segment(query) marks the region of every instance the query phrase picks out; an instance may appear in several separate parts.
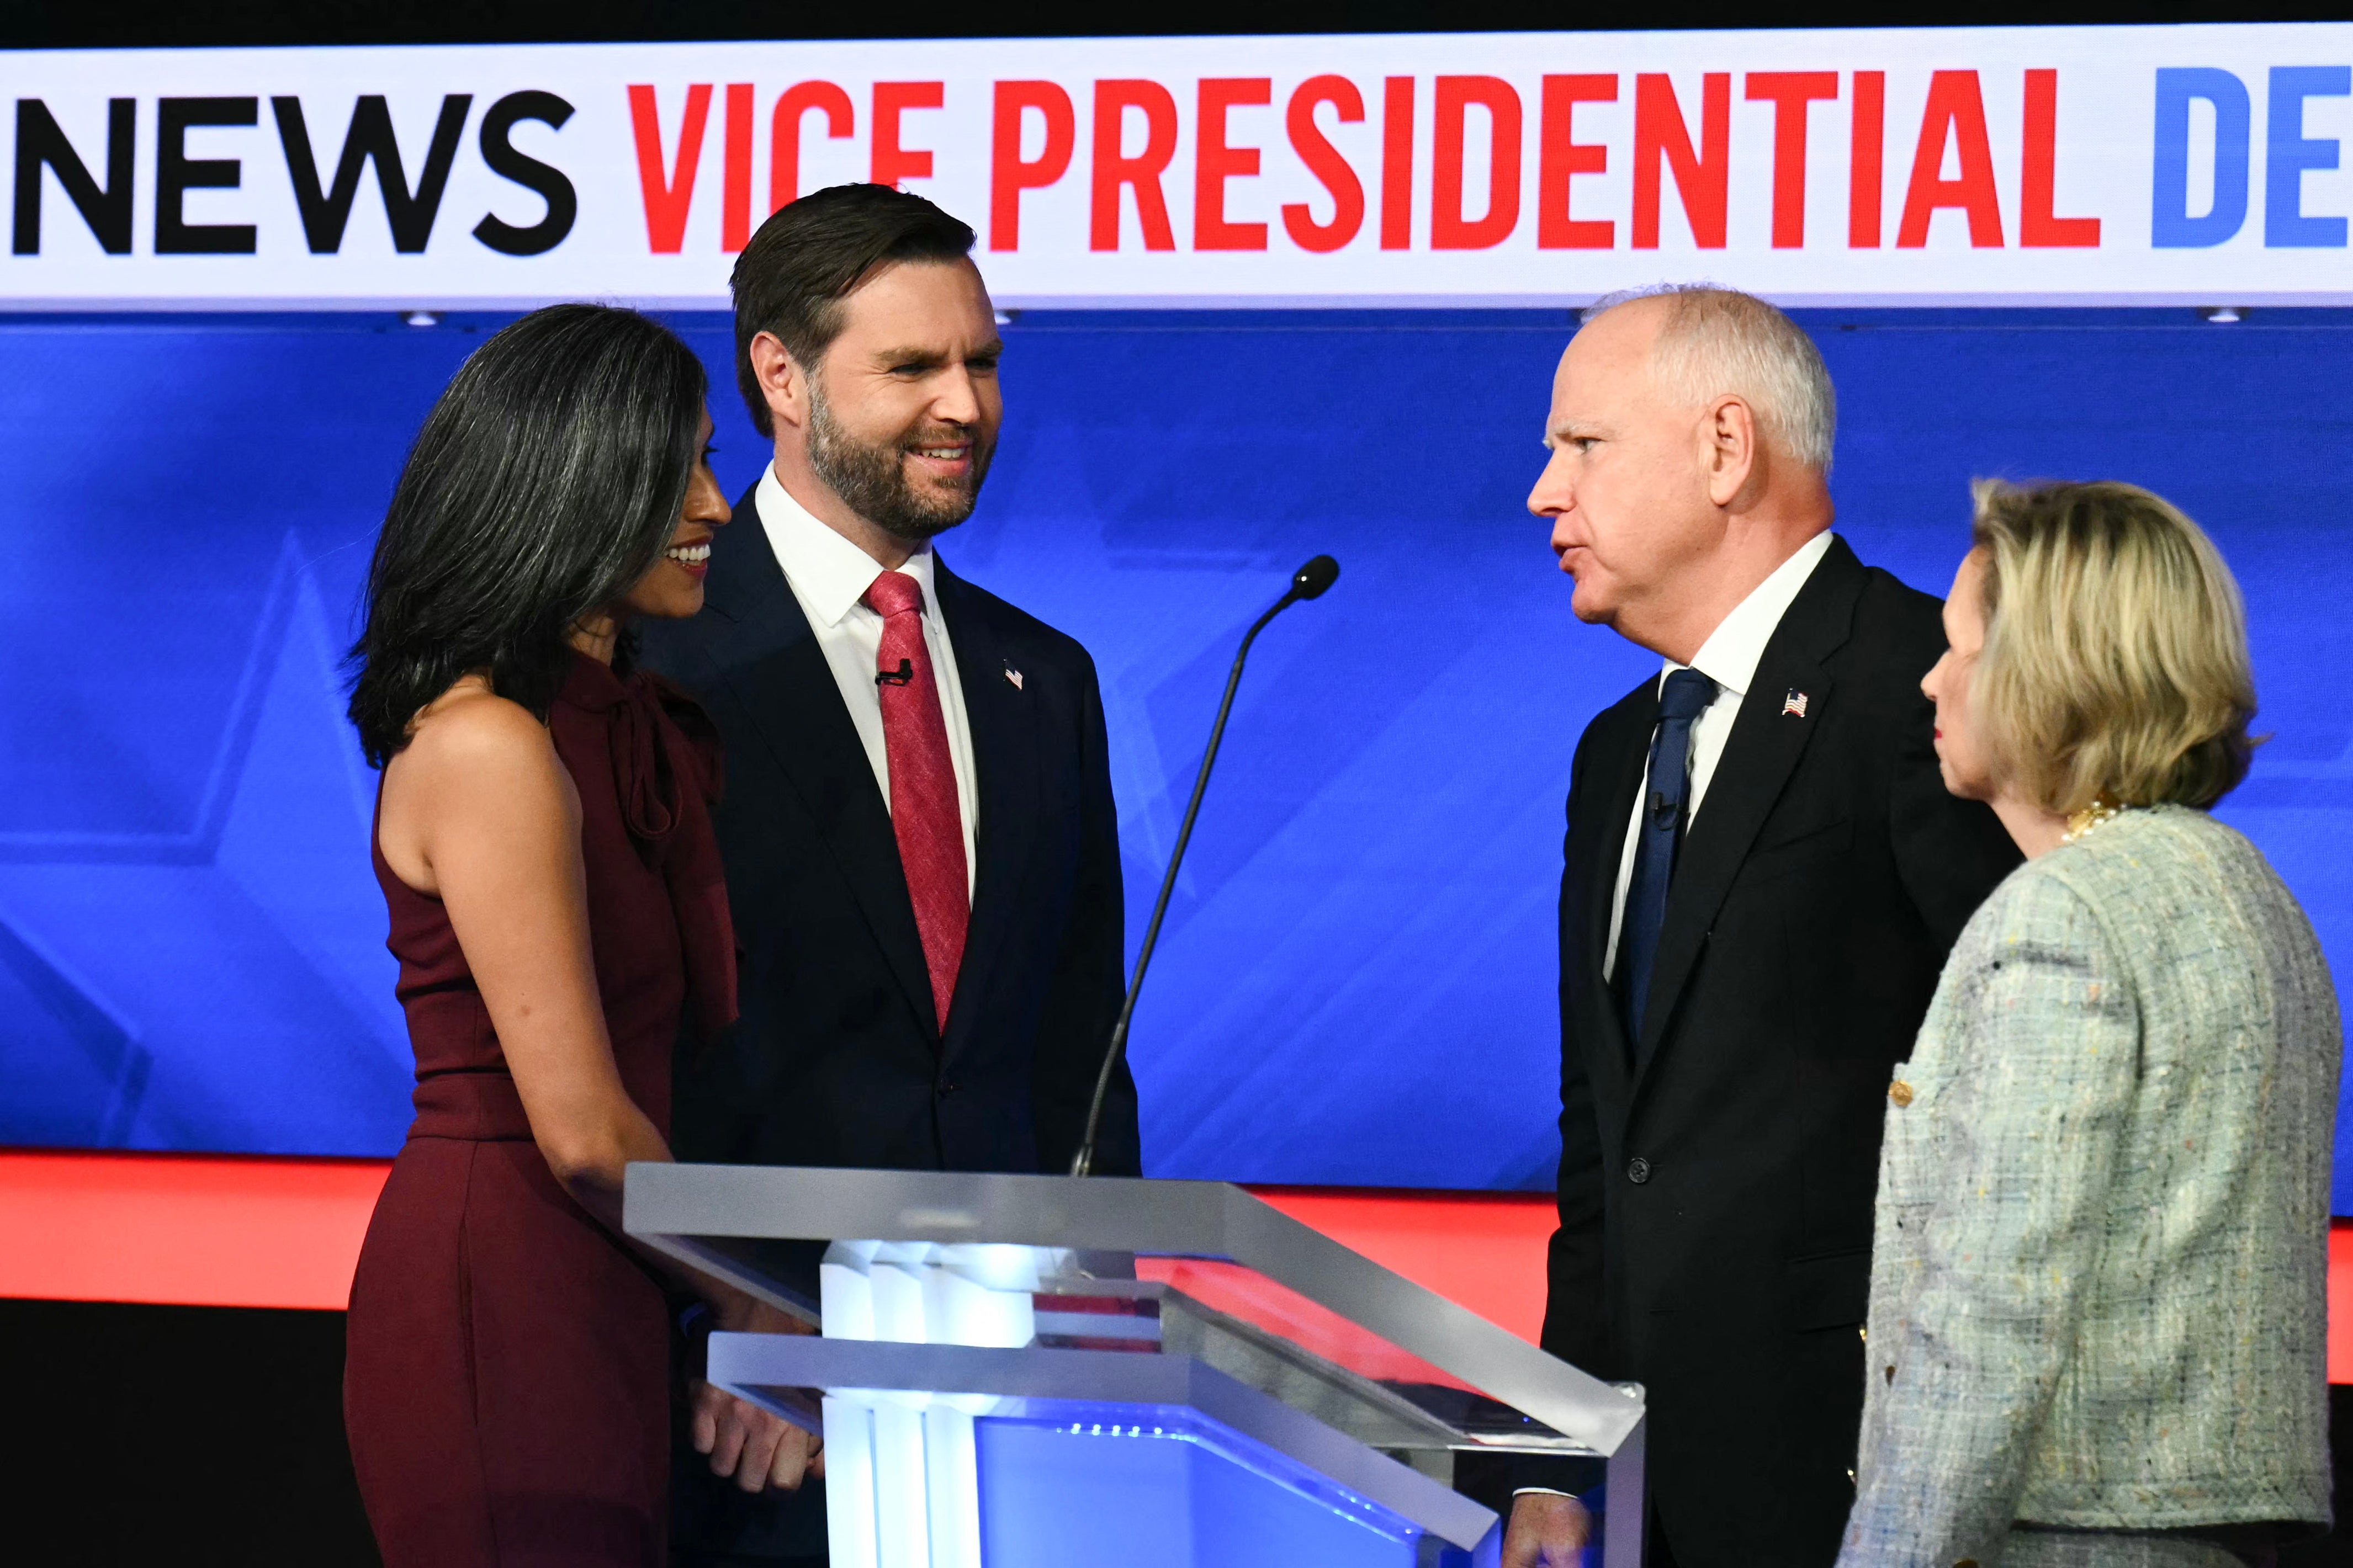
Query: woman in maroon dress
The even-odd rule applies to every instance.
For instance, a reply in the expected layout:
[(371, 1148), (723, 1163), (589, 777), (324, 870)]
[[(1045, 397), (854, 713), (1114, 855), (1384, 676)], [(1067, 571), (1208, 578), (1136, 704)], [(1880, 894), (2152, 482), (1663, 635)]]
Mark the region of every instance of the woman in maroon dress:
[[(721, 779), (715, 736), (684, 697), (628, 668), (630, 617), (696, 614), (710, 537), (730, 516), (709, 468), (705, 374), (687, 347), (645, 317), (594, 306), (557, 306), (526, 317), (488, 340), (458, 373), (421, 430), (392, 501), (373, 563), (351, 711), (371, 761), (382, 768), (375, 852), (417, 1065), (416, 1119), (372, 1219), (352, 1291), (345, 1391), (347, 1426), (362, 1494), (388, 1568), (659, 1563), (664, 1557), (670, 1418), (666, 1285), (699, 1289), (726, 1327), (786, 1328), (749, 1298), (637, 1250), (618, 1229), (624, 1164), (666, 1159), (671, 1049), (711, 1040), (734, 1013), (734, 944), (708, 807)], [(773, 1416), (701, 1388), (694, 1420), (715, 1468), (748, 1489), (799, 1483), (812, 1445)]]

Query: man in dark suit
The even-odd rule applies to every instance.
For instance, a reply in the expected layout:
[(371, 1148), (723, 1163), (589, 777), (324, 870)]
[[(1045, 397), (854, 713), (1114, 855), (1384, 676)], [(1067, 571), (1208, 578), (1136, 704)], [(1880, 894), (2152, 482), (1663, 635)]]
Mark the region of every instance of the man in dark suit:
[[(1862, 563), (1829, 531), (1832, 390), (1811, 341), (1770, 305), (1728, 290), (1674, 289), (1604, 305), (1589, 315), (1558, 365), (1546, 437), (1551, 458), (1530, 499), (1575, 586), (1573, 611), (1663, 657), (1667, 668), (1592, 721), (1573, 762), (1561, 912), (1563, 1152), (1544, 1346), (1590, 1373), (1644, 1384), (1649, 1400), (1649, 1562), (1689, 1568), (1829, 1568), (1852, 1502), (1878, 1146), (1892, 1066), (1906, 1058), (1950, 944), (2018, 855), (1990, 813), (1944, 790), (1920, 679), (1943, 650), (1938, 602)], [(1590, 1525), (1577, 1492), (1599, 1467), (1524, 1467), (1504, 1558), (1506, 1568), (1567, 1563)]]
[[(822, 190), (778, 210), (752, 238), (733, 270), (739, 383), (755, 425), (774, 440), (774, 459), (712, 547), (704, 615), (648, 632), (645, 660), (699, 697), (725, 740), (728, 778), (717, 821), (741, 956), (741, 1022), (725, 1045), (680, 1063), (673, 1146), (685, 1161), (1027, 1173), (1065, 1170), (1081, 1140), (1103, 1055), (1122, 1000), (1123, 898), (1103, 716), (1093, 663), (1080, 644), (949, 572), (930, 542), (971, 513), (1000, 427), (999, 336), (965, 226), (915, 195), (862, 184)], [(822, 1508), (734, 1493), (691, 1458), (679, 1472), (679, 1559), (708, 1564), (821, 1558)], [(1134, 1090), (1123, 1068), (1107, 1100), (1096, 1170), (1140, 1173)], [(697, 1449), (727, 1449), (770, 1435), (718, 1430), (698, 1411)], [(767, 1479), (787, 1486), (799, 1478), (788, 1436)]]

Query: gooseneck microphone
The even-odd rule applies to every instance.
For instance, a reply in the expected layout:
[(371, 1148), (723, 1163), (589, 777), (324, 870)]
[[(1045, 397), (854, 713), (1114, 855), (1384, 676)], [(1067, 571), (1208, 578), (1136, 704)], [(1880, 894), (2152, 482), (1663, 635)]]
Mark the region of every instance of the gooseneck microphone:
[(1237, 652), (1193, 790), (1141, 947), (1121, 1012), (1113, 1027), (1096, 1083), (1082, 1142), (1070, 1166), (1072, 1177), (1091, 1174), (1107, 1091), (1124, 1053), (1132, 1016), (1215, 762), (1248, 654), (1257, 636), (1278, 615), (1295, 602), (1317, 598), (1334, 584), (1340, 572), (1335, 558), (1319, 554), (1293, 573), (1288, 591), (1250, 627)]

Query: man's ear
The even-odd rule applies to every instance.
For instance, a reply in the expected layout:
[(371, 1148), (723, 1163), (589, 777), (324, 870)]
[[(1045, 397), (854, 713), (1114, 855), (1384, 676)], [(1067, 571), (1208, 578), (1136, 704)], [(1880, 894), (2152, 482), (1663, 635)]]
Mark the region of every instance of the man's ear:
[(1753, 411), (1744, 399), (1729, 395), (1717, 397), (1707, 407), (1701, 425), (1709, 499), (1715, 506), (1737, 509), (1762, 489), (1767, 467)]
[(746, 353), (774, 423), (780, 426), (805, 427), (809, 415), (809, 394), (807, 375), (777, 337), (764, 331), (754, 336)]

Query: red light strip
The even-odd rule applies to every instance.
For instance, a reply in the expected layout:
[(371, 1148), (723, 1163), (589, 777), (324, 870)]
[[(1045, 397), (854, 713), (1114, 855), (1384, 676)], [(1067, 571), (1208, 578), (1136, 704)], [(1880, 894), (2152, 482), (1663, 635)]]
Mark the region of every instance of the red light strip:
[[(342, 1310), (369, 1216), (388, 1169), (387, 1162), (0, 1150), (0, 1297), (185, 1305)], [(1251, 1190), (1294, 1218), (1533, 1342), (1542, 1325), (1545, 1249), (1553, 1226), (1551, 1200), (1542, 1195), (1267, 1187)], [(2330, 1237), (2330, 1381), (2353, 1384), (2353, 1222), (2337, 1221)]]
[(184, 1305), (343, 1309), (369, 1216), (388, 1169), (388, 1162), (36, 1152), (0, 1152), (0, 1296)]

